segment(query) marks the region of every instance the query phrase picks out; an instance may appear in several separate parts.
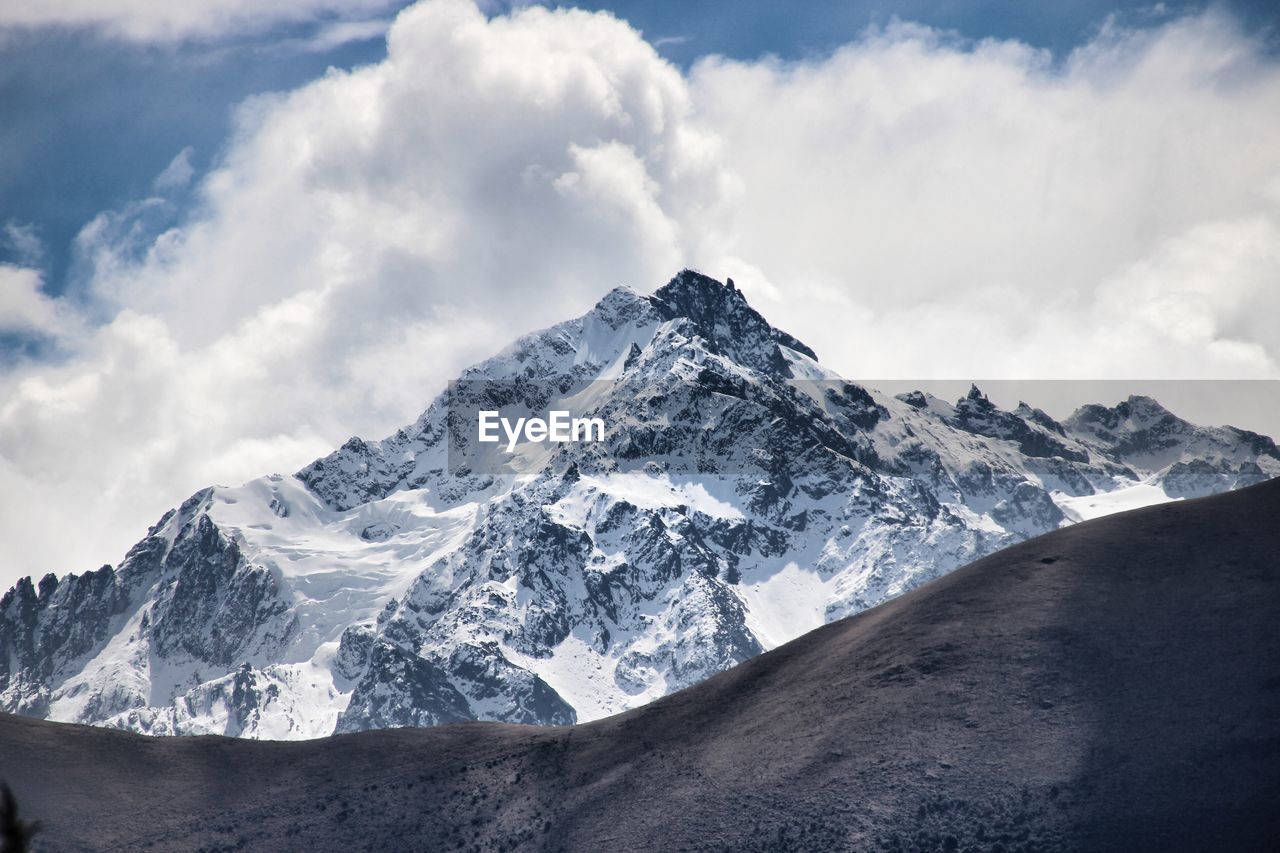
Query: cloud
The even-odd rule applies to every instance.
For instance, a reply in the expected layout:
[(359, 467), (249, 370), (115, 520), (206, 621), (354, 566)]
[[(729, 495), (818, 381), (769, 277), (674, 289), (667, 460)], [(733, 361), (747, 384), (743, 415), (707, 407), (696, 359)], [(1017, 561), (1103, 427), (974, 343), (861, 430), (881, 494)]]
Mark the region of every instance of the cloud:
[(0, 248), (11, 254), (22, 266), (37, 266), (45, 257), (45, 248), (36, 227), (30, 223), (21, 223), (10, 219), (0, 230)]
[(391, 24), (391, 19), (373, 18), (374, 19), (335, 22), (319, 27), (316, 32), (304, 38), (285, 39), (274, 43), (277, 49), (298, 51), (304, 53), (323, 53), (354, 42), (364, 42), (383, 39)]
[[(652, 289), (685, 263), (734, 278), (769, 317), (816, 348), (825, 362), (849, 376), (1276, 376), (1280, 329), (1275, 323), (1280, 215), (1280, 74), (1275, 59), (1218, 13), (1170, 20), (1145, 31), (1110, 28), (1062, 60), (1009, 41), (969, 44), (908, 24), (872, 32), (828, 57), (803, 63), (703, 61), (685, 76), (629, 26), (606, 14), (530, 7), (493, 19), (463, 0), (430, 0), (402, 12), (390, 28), (386, 60), (243, 104), (224, 154), (191, 186), (192, 208), (180, 215), (166, 198), (143, 199), (95, 218), (78, 240), (89, 275), (82, 314), (104, 319), (76, 334), (55, 330), (65, 349), (56, 364), (28, 361), (0, 373), (0, 581), (28, 572), (81, 570), (118, 557), (163, 510), (203, 485), (295, 469), (354, 434), (380, 436), (413, 419), (450, 375), (525, 331), (580, 313), (614, 284)], [(42, 298), (34, 272), (5, 267), (27, 328), (55, 329), (63, 301)]]
[(195, 174), (195, 169), (191, 161), (195, 150), (190, 146), (186, 146), (179, 152), (162, 172), (158, 175), (153, 183), (153, 189), (157, 192), (163, 193), (184, 188), (190, 183)]
[[(693, 71), (692, 91), (701, 119), (723, 140), (724, 163), (746, 187), (725, 253), (742, 286), (757, 290), (762, 306), (848, 374), (870, 376), (1276, 376), (1280, 327), (1241, 322), (1239, 293), (1269, 302), (1275, 289), (1274, 234), (1280, 215), (1274, 190), (1280, 171), (1280, 71), (1274, 58), (1219, 14), (1206, 14), (1140, 32), (1110, 28), (1062, 61), (1013, 42), (954, 43), (927, 30), (901, 25), (875, 33), (820, 62), (794, 64), (705, 61)], [(1171, 321), (1172, 303), (1202, 318), (1195, 330)]]
[(156, 41), (167, 42), (260, 33), (279, 25), (303, 24), (326, 19), (368, 18), (400, 4), (395, 0), (231, 0), (84, 0), (12, 0), (0, 5), (0, 28), (52, 27), (93, 27), (111, 36), (134, 41)]
[(47, 297), (41, 289), (41, 275), (37, 270), (8, 264), (0, 264), (0, 334), (4, 334), (60, 340), (67, 339), (80, 329), (80, 321), (74, 310), (60, 300)]

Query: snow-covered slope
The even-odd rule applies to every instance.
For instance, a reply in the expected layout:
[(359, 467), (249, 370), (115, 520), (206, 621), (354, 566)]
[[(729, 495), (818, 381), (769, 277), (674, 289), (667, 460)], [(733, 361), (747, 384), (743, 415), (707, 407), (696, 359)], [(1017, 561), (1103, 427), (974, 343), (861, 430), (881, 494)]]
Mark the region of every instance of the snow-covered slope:
[[(1147, 398), (1083, 408), (1062, 424), (1026, 405), (1002, 412), (975, 389), (954, 405), (918, 392), (892, 397), (843, 381), (820, 366), (812, 350), (767, 323), (733, 287), (686, 270), (651, 296), (616, 288), (585, 316), (532, 335), (466, 372), (411, 425), (382, 441), (353, 440), (292, 476), (271, 475), (237, 488), (207, 488), (164, 516), (114, 569), (20, 583), (0, 600), (0, 709), (154, 733), (216, 733), (265, 738), (300, 738), (358, 729), (480, 719), (553, 724), (592, 719), (638, 705), (720, 671), (828, 621), (870, 607), (998, 547), (1079, 519), (1160, 500), (1234, 488), (1280, 473), (1280, 455), (1271, 439), (1231, 428), (1205, 429), (1180, 420)], [(511, 457), (477, 443), (455, 416), (481, 407), (599, 415), (609, 427), (604, 443), (521, 445)]]

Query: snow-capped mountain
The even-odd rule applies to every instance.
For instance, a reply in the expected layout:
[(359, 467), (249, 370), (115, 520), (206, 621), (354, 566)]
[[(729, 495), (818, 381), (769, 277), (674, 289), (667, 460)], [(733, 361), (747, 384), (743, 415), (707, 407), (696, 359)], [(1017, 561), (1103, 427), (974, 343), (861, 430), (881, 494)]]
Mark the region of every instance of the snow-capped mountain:
[[(767, 323), (734, 287), (685, 270), (651, 296), (616, 288), (584, 316), (523, 338), (501, 354), (468, 370), (411, 425), (382, 441), (353, 440), (297, 473), (201, 491), (161, 518), (115, 568), (19, 583), (0, 600), (0, 709), (161, 734), (216, 733), (259, 738), (299, 738), (360, 729), (477, 719), (554, 724), (588, 720), (630, 708), (705, 678), (830, 620), (863, 610), (1006, 544), (1112, 509), (1231, 489), (1280, 474), (1280, 453), (1272, 439), (1233, 428), (1204, 428), (1182, 421), (1149, 398), (1134, 397), (1112, 408), (1086, 406), (1061, 423), (1029, 405), (1000, 411), (976, 387), (954, 405), (918, 392), (891, 397), (842, 380), (822, 367), (811, 349)], [(482, 447), (456, 415), (481, 408), (564, 409), (600, 417), (608, 427), (604, 442)]]

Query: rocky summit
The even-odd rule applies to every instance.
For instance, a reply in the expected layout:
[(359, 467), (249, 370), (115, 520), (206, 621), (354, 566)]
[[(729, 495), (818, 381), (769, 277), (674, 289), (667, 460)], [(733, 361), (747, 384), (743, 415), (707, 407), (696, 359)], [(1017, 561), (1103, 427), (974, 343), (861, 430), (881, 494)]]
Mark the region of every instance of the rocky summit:
[[(293, 475), (269, 475), (235, 488), (206, 488), (162, 516), (119, 564), (83, 574), (21, 581), (0, 599), (0, 710), (155, 734), (218, 734), (267, 739), (311, 738), (337, 732), (479, 720), (558, 725), (592, 720), (644, 704), (716, 674), (832, 620), (865, 610), (1006, 545), (1115, 509), (1233, 489), (1280, 475), (1280, 453), (1272, 439), (1242, 430), (1191, 425), (1149, 398), (1133, 397), (1113, 407), (1087, 406), (1061, 422), (1028, 405), (1002, 411), (975, 387), (954, 405), (918, 391), (893, 397), (843, 380), (820, 365), (812, 349), (769, 324), (734, 287), (686, 269), (651, 295), (615, 288), (584, 316), (521, 338), (501, 354), (466, 371), (413, 424), (378, 442), (356, 438)], [(513, 455), (476, 444), (455, 413), (502, 406), (569, 410), (605, 421), (605, 441), (518, 449)]]

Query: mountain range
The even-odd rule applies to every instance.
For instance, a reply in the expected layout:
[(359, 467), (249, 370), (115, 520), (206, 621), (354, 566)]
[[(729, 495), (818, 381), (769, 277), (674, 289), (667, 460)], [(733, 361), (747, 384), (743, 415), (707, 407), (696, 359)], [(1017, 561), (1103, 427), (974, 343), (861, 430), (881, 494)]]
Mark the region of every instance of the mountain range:
[(289, 744), (217, 737), (162, 738), (0, 714), (0, 776), (12, 784), (22, 817), (42, 822), (35, 850), (196, 850), (747, 851), (1125, 851), (1270, 851), (1280, 835), (1280, 519), (1280, 480), (1226, 494), (1139, 509), (1073, 525), (1007, 548), (870, 610), (831, 624), (642, 708), (578, 726), (538, 727), (478, 723), (360, 732)]
[[(1235, 489), (1280, 475), (1280, 453), (1272, 439), (1240, 429), (1191, 425), (1146, 396), (1081, 408), (1061, 422), (1026, 404), (1002, 411), (976, 387), (954, 404), (920, 392), (890, 396), (838, 377), (805, 344), (769, 324), (734, 286), (686, 269), (651, 295), (617, 287), (584, 316), (529, 335), (462, 374), (414, 423), (377, 442), (356, 438), (298, 472), (202, 490), (163, 515), (117, 565), (84, 573), (22, 580), (0, 599), (0, 709), (17, 714), (157, 734), (217, 734), (260, 739), (298, 739), (369, 729), (484, 721), (552, 725), (587, 722), (632, 709), (726, 671), (827, 623), (870, 609), (1010, 544), (1114, 510)], [(464, 414), (488, 408), (527, 412), (569, 409), (607, 423), (604, 442), (521, 445), (512, 455), (474, 441)]]

